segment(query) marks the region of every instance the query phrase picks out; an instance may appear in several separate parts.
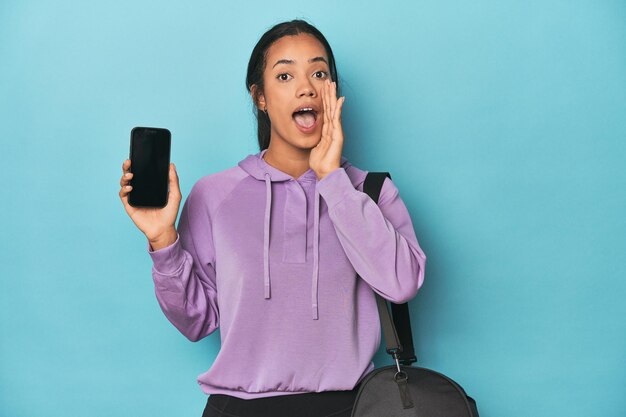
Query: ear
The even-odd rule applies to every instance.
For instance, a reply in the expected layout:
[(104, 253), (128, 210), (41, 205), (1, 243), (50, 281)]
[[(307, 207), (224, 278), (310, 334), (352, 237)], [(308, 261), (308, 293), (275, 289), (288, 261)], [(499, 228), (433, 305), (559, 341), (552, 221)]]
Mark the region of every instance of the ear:
[(250, 93), (253, 101), (259, 110), (263, 111), (266, 107), (266, 102), (263, 93), (259, 92), (258, 88), (256, 84), (253, 84), (250, 89)]

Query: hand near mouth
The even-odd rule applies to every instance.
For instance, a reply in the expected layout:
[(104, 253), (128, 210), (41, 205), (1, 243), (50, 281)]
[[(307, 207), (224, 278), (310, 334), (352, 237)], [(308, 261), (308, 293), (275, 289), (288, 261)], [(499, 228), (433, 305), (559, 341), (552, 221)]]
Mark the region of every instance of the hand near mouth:
[(341, 158), (343, 143), (343, 132), (341, 122), (341, 112), (345, 97), (336, 98), (336, 83), (328, 80), (321, 89), (323, 108), (323, 122), (321, 138), (319, 143), (311, 150), (309, 160), (309, 166), (316, 174), (319, 181), (331, 172), (340, 167)]

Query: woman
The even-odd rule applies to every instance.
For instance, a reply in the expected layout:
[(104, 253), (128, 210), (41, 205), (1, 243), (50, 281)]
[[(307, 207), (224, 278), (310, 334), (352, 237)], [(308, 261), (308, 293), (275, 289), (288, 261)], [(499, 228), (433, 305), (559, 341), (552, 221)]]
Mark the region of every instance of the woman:
[(361, 380), (374, 368), (372, 359), (381, 341), (380, 325), (374, 291), (392, 302), (403, 303), (415, 296), (424, 279), (425, 256), (418, 244), (409, 215), (392, 180), (385, 179), (377, 206), (362, 190), (366, 172), (353, 166), (341, 155), (344, 137), (340, 117), (344, 98), (337, 98), (337, 74), (332, 50), (323, 35), (307, 22), (296, 20), (277, 24), (265, 33), (255, 47), (249, 62), (246, 85), (256, 107), (260, 153), (248, 155), (234, 167), (204, 177), (195, 183), (182, 209), (177, 230), (174, 225), (181, 199), (175, 167), (171, 163), (169, 200), (165, 209), (137, 209), (128, 205), (130, 160), (124, 161), (120, 195), (128, 214), (147, 238), (157, 299), (166, 317), (189, 339), (196, 342), (220, 327), (221, 349), (210, 369), (197, 378), (202, 390), (209, 396), (203, 416), (349, 416)]

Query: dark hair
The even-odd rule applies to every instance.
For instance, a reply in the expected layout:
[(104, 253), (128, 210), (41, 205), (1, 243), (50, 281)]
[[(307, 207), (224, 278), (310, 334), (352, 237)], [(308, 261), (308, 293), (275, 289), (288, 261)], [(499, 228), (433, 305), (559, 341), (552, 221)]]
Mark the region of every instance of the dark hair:
[(318, 39), (325, 49), (328, 59), (331, 80), (337, 82), (337, 93), (339, 96), (339, 84), (334, 56), (331, 48), (327, 40), (319, 30), (304, 20), (297, 19), (277, 24), (264, 33), (255, 46), (252, 52), (248, 65), (246, 81), (246, 87), (249, 93), (252, 85), (256, 85), (256, 97), (253, 97), (254, 107), (254, 113), (257, 119), (258, 131), (258, 139), (260, 150), (268, 148), (270, 140), (271, 129), (271, 125), (269, 117), (265, 112), (259, 110), (256, 105), (258, 94), (262, 93), (264, 88), (263, 79), (263, 74), (265, 69), (268, 50), (273, 43), (285, 36), (294, 36), (302, 33), (309, 34)]

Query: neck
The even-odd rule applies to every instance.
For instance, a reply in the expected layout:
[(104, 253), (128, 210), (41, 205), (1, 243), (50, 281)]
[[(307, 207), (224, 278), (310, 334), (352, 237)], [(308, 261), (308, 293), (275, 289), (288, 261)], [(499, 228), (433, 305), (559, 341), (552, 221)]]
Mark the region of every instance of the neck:
[(271, 142), (263, 157), (266, 163), (288, 174), (294, 178), (298, 178), (310, 168), (309, 161), (310, 150), (295, 150), (279, 149), (271, 144), (276, 142)]

